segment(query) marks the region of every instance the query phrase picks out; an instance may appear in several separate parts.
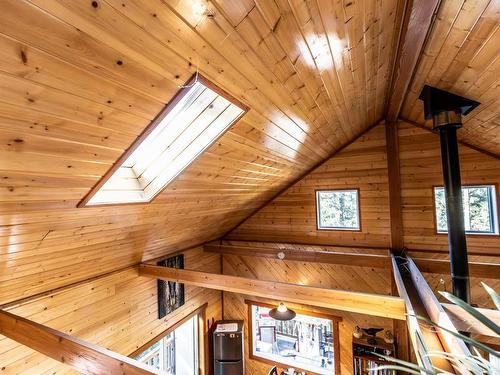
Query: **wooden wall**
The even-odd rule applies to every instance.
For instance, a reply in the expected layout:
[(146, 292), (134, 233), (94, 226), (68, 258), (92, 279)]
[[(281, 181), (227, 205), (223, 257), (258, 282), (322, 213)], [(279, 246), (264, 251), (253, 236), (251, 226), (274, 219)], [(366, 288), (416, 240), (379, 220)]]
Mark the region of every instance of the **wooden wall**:
[[(366, 133), (350, 145), (296, 183), (226, 236), (227, 239), (285, 242), (312, 244), (382, 247), (390, 247), (390, 226), (385, 127), (382, 123)], [(344, 189), (346, 188), (358, 188), (361, 214), (361, 231), (317, 230), (315, 189)]]
[[(361, 291), (384, 294), (390, 294), (391, 289), (390, 272), (366, 267), (356, 267), (293, 261), (285, 261), (247, 256), (223, 255), (223, 270), (224, 274), (241, 276), (266, 280), (272, 280), (324, 287)], [(307, 306), (288, 304), (286, 305), (308, 311), (326, 311), (331, 314), (343, 318), (339, 325), (339, 330), (341, 373), (346, 375), (353, 373), (352, 364), (352, 333), (355, 326), (392, 328), (392, 319), (376, 318), (371, 316), (331, 310), (320, 310)], [(245, 333), (248, 337), (247, 306), (244, 301), (246, 296), (224, 292), (223, 303), (224, 319), (241, 319), (245, 321)], [(252, 360), (248, 358), (249, 349), (247, 339), (245, 350), (246, 358), (246, 369), (248, 374), (266, 374), (271, 366), (257, 360)], [(277, 301), (266, 301), (273, 303)]]
[[(212, 290), (186, 286), (186, 305), (161, 320), (157, 319), (157, 281), (149, 278), (139, 277), (136, 268), (128, 268), (43, 297), (31, 300), (8, 308), (11, 312), (120, 353), (128, 355), (203, 304), (207, 302), (206, 319), (220, 319), (222, 313), (221, 292)], [(76, 373), (72, 369), (0, 335), (0, 374), (59, 374)], [(216, 254), (203, 253), (200, 247), (185, 251), (185, 267), (216, 273), (220, 272), (220, 256)]]
[[(400, 167), (404, 241), (406, 247), (410, 249), (435, 250), (447, 251), (447, 234), (436, 234), (433, 195), (433, 186), (443, 186), (439, 138), (436, 134), (401, 121), (399, 130)], [(465, 146), (459, 146), (462, 184), (496, 184), (498, 193), (500, 178), (500, 160)], [(499, 256), (500, 236), (467, 235), (468, 252), (480, 254), (489, 254)]]
[[(117, 0), (101, 1), (45, 1), (5, 0), (1, 2), (0, 23), (0, 304), (36, 294), (220, 237), (282, 189), (383, 116), (401, 17), (396, 0), (355, 2), (345, 10), (342, 3), (245, 0), (200, 1), (194, 13), (192, 0), (144, 1)], [(250, 107), (250, 111), (207, 150), (151, 204), (80, 209), (74, 208), (185, 82), (198, 71)]]
[[(390, 223), (388, 193), (387, 162), (384, 125), (380, 124), (371, 130), (285, 191), (227, 235), (226, 239), (237, 240), (353, 246), (390, 247)], [(439, 139), (436, 134), (403, 121), (399, 123), (399, 148), (403, 225), (404, 245), (407, 249), (447, 253), (447, 235), (436, 233), (434, 217), (433, 186), (443, 186)], [(316, 230), (315, 189), (348, 188), (360, 188), (361, 232)], [(496, 184), (498, 194), (500, 186), (500, 159), (460, 144), (461, 175), (463, 184)], [(468, 250), (472, 255), (499, 257), (500, 236), (467, 235)]]
[[(375, 246), (388, 248), (390, 244), (390, 226), (384, 125), (380, 124), (284, 192), (226, 236), (227, 240), (235, 240), (354, 246), (352, 247)], [(439, 137), (429, 131), (405, 122), (399, 122), (399, 145), (404, 245), (412, 256), (447, 259), (447, 236), (435, 234), (433, 196), (433, 186), (442, 184)], [(320, 231), (316, 229), (315, 189), (355, 187), (360, 188), (361, 218), (362, 232)], [(460, 145), (462, 183), (500, 183), (500, 160), (465, 146)], [(499, 263), (500, 236), (467, 235), (469, 257), (471, 261)], [(471, 278), (472, 301), (480, 306), (491, 307), (491, 302), (480, 284), (481, 278)], [(452, 289), (449, 275), (427, 274), (427, 279), (436, 291)], [(484, 279), (491, 286), (500, 289), (498, 280)]]

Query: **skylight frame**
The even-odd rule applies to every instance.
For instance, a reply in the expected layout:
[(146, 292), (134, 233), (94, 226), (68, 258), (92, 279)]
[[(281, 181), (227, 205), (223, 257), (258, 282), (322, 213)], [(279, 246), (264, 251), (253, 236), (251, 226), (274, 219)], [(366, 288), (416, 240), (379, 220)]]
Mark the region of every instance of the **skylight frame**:
[[(175, 180), (183, 173), (187, 170), (189, 166), (209, 148), (214, 144), (235, 124), (248, 112), (250, 108), (203, 76), (198, 73), (194, 73), (189, 79), (134, 141), (131, 145), (120, 157), (82, 200), (77, 205), (78, 208), (107, 206), (116, 205), (125, 205), (146, 204), (150, 203), (159, 195)], [(241, 114), (234, 119), (229, 126), (225, 129), (205, 147), (182, 169), (149, 199), (144, 201), (116, 202), (89, 204), (91, 200), (100, 190), (123, 165), (136, 150), (173, 110), (189, 93), (193, 85), (198, 82), (203, 85), (242, 110)], [(207, 126), (205, 130), (211, 128)]]

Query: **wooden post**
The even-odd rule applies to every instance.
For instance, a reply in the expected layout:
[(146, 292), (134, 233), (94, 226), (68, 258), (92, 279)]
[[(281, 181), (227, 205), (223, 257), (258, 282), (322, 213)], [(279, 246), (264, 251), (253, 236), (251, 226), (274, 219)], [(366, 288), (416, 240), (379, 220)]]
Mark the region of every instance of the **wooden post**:
[(398, 123), (397, 122), (386, 122), (385, 126), (386, 134), (386, 148), (388, 172), (389, 201), (390, 211), (391, 239), (391, 250), (398, 254), (402, 251), (404, 246), (403, 235), (402, 210), (401, 193), (400, 165), (399, 160), (399, 150)]

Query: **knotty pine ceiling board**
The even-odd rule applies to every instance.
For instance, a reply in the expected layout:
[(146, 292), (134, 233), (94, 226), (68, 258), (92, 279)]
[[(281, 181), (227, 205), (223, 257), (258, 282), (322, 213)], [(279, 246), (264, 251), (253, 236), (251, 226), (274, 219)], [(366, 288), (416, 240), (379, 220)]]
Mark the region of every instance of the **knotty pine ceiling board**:
[[(329, 1), (275, 1), (107, 0), (85, 1), (59, 0), (3, 0), (0, 5), (0, 285), (0, 303), (15, 300), (223, 236), (223, 235), (288, 185), (383, 117), (397, 35), (397, 0), (378, 2), (369, 0), (346, 3)], [(150, 204), (76, 209), (75, 207), (196, 70), (249, 107), (249, 111)]]
[(425, 83), (478, 101), (482, 104), (464, 118), (464, 126), (458, 133), (460, 140), (500, 156), (500, 88), (499, 79), (500, 60), (499, 56), (500, 34), (500, 0), (442, 1), (422, 54), (403, 106), (401, 117), (424, 124), (430, 128), (432, 125), (430, 121), (425, 122), (423, 115), (423, 106), (418, 97)]

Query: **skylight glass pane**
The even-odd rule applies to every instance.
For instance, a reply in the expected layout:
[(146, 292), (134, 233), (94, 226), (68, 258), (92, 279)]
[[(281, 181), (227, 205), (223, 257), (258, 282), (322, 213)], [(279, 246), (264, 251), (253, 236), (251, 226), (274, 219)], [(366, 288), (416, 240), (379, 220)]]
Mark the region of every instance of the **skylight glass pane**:
[(163, 110), (166, 114), (114, 173), (88, 201), (86, 205), (147, 202), (154, 198), (165, 186), (171, 182), (238, 119), (243, 115), (244, 109), (205, 85), (201, 81), (197, 81), (182, 92), (183, 96), (174, 104)]

